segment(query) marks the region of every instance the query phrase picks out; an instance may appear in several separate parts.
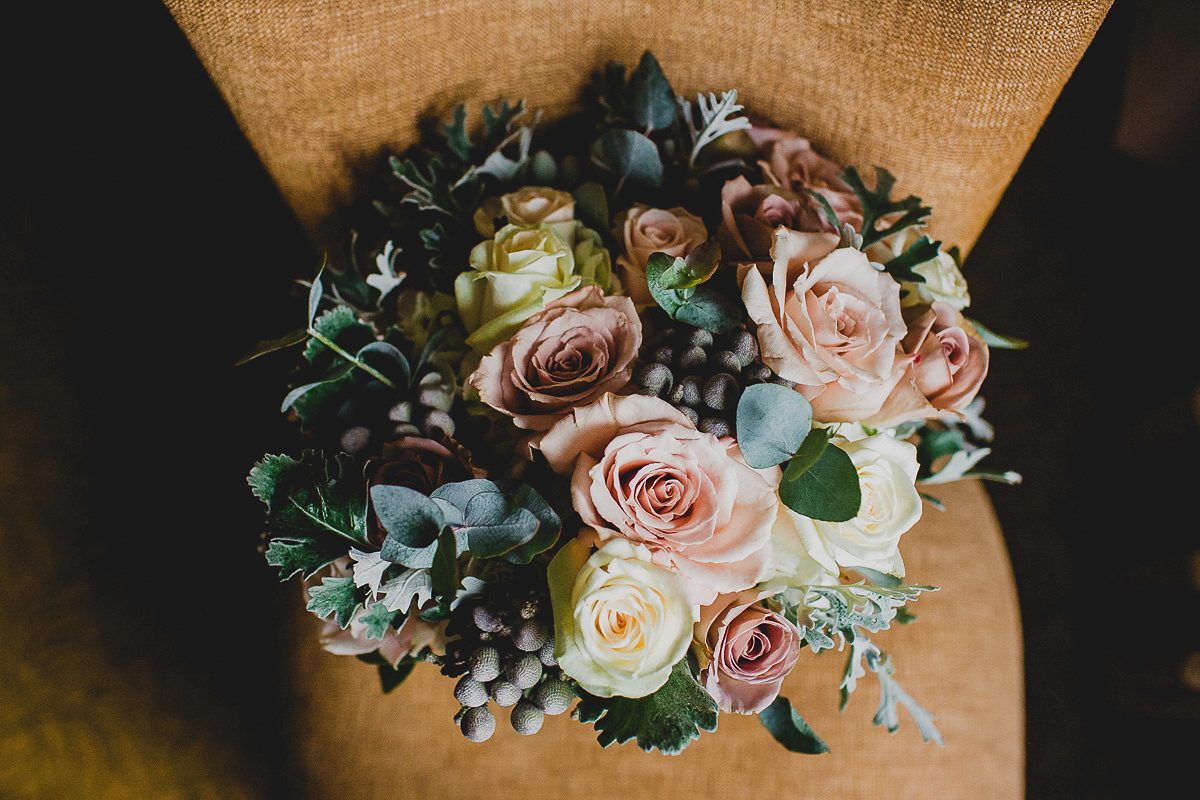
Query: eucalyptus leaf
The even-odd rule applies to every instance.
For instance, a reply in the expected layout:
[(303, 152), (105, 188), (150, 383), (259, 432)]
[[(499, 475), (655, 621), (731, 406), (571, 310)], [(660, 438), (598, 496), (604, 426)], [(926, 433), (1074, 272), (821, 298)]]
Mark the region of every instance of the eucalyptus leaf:
[(618, 177), (618, 190), (626, 180), (650, 188), (659, 188), (663, 178), (663, 167), (657, 146), (647, 137), (635, 131), (615, 128), (606, 131), (593, 142), (591, 156), (593, 162)]
[(572, 194), (575, 200), (575, 215), (586, 227), (598, 231), (607, 232), (611, 226), (611, 217), (608, 205), (607, 197), (600, 183), (593, 181), (588, 181), (576, 188)]
[(423, 568), (432, 566), (439, 536), (445, 524), (442, 512), (435, 502), (427, 496), (410, 488), (397, 486), (378, 485), (371, 488), (371, 499), (373, 508), (387, 535), (380, 552), (384, 559), (412, 568)]
[(706, 286), (696, 287), (688, 303), (678, 308), (674, 316), (676, 320), (719, 334), (729, 333), (738, 328), (742, 321), (743, 311), (739, 301), (721, 294)]
[(665, 289), (685, 289), (694, 287), (709, 279), (720, 265), (722, 256), (720, 245), (716, 238), (710, 238), (696, 247), (684, 258), (676, 258), (670, 266), (659, 274), (656, 279), (659, 286)]
[(654, 300), (667, 314), (673, 318), (680, 307), (689, 302), (681, 296), (679, 291), (665, 287), (661, 280), (662, 276), (672, 270), (681, 272), (687, 268), (682, 257), (673, 257), (661, 252), (654, 252), (648, 258), (646, 271), (648, 288)]
[(813, 519), (837, 522), (847, 521), (857, 516), (862, 500), (858, 474), (848, 454), (835, 445), (824, 449), (816, 462), (795, 480), (781, 482), (779, 489), (780, 500), (795, 512)]
[(512, 497), (517, 504), (535, 517), (538, 524), (536, 532), (531, 538), (502, 554), (504, 560), (517, 564), (527, 564), (538, 554), (550, 549), (557, 542), (562, 526), (560, 517), (550, 504), (535, 490), (527, 484), (518, 484), (514, 481), (499, 481), (498, 486)]
[(761, 722), (778, 742), (791, 752), (807, 754), (819, 754), (829, 752), (830, 748), (824, 741), (820, 739), (808, 724), (794, 709), (787, 698), (779, 696), (769, 706), (757, 714)]
[(770, 383), (763, 383), (747, 387), (739, 400), (736, 412), (736, 428), (738, 432), (738, 443), (746, 463), (756, 469), (769, 468), (789, 459), (802, 448), (812, 426), (812, 408), (808, 400), (794, 389)]
[(653, 129), (662, 129), (668, 127), (675, 121), (676, 109), (676, 96), (656, 59), (648, 49), (643, 54), (629, 82), (629, 97), (634, 121), (648, 132)]

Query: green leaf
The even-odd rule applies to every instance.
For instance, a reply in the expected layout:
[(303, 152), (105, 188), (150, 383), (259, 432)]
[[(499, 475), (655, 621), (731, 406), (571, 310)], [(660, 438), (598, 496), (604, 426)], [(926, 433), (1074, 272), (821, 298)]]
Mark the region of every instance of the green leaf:
[(648, 287), (655, 302), (672, 318), (681, 306), (685, 305), (689, 301), (681, 295), (679, 290), (667, 288), (662, 283), (661, 277), (670, 271), (682, 271), (687, 268), (684, 259), (680, 257), (672, 257), (665, 253), (655, 252), (648, 257), (646, 270)]
[(446, 524), (441, 509), (430, 497), (407, 487), (383, 485), (375, 485), (370, 490), (372, 506), (387, 535), (380, 552), (382, 557), (386, 560), (412, 568), (427, 568), (433, 565), (439, 535)]
[(831, 751), (828, 745), (820, 739), (808, 724), (793, 708), (788, 699), (780, 696), (769, 706), (758, 714), (759, 719), (776, 740), (791, 752), (807, 754), (819, 754)]
[(281, 337), (275, 339), (260, 341), (236, 362), (235, 366), (241, 366), (261, 356), (300, 344), (307, 340), (309, 335), (306, 328), (302, 328), (290, 332)]
[(480, 107), (484, 125), (484, 140), (482, 148), (485, 152), (493, 150), (506, 138), (513, 122), (525, 112), (525, 100), (520, 100), (510, 106), (507, 100), (502, 100), (495, 111), (485, 103)]
[(658, 62), (648, 49), (643, 54), (636, 69), (629, 79), (629, 95), (634, 121), (648, 133), (653, 129), (660, 129), (668, 127), (675, 121), (676, 111), (676, 96)]
[(401, 159), (393, 155), (389, 160), (393, 175), (407, 185), (410, 189), (401, 202), (414, 204), (422, 211), (438, 212), (458, 221), (462, 212), (451, 191), (451, 187), (457, 183), (461, 175), (438, 156), (431, 158), (423, 171), (419, 165), (410, 159)]
[(365, 544), (366, 485), (360, 470), (349, 455), (341, 454), (329, 459), (318, 451), (305, 451), (299, 461), (285, 455), (267, 455), (252, 469), (248, 481), (255, 495), (267, 505), (267, 522), (272, 531), (280, 536), (294, 539), (317, 538), (335, 534), (360, 544)]
[(445, 607), (448, 611), (460, 585), (457, 561), (457, 544), (454, 532), (448, 527), (442, 530), (437, 539), (437, 547), (430, 572), (433, 593), (440, 606)]
[(658, 274), (656, 280), (661, 288), (676, 290), (692, 288), (709, 279), (720, 265), (722, 256), (720, 246), (716, 238), (711, 238), (696, 247), (683, 259), (676, 258), (667, 269)]
[(739, 447), (747, 464), (756, 469), (770, 468), (790, 458), (801, 449), (812, 427), (812, 408), (808, 400), (794, 389), (770, 383), (764, 383), (747, 387), (739, 400), (736, 412), (736, 427)]
[(285, 581), (299, 573), (305, 580), (324, 567), (347, 553), (346, 543), (336, 537), (330, 536), (314, 537), (280, 537), (272, 539), (268, 544), (265, 554), (268, 565), (280, 568), (280, 580)]
[[(455, 527), (458, 535), (466, 538), (467, 547), (473, 556), (483, 558), (500, 556), (530, 542), (538, 535), (543, 519), (526, 507), (522, 503), (536, 504), (543, 517), (548, 510), (553, 517), (546, 517), (547, 523), (554, 524), (558, 518), (537, 493), (527, 487), (519, 492), (516, 484), (510, 484), (508, 490), (484, 478), (442, 485), (430, 495), (441, 507), (449, 523)], [(458, 512), (459, 518), (453, 518), (443, 503), (448, 505)]]
[(596, 697), (584, 692), (573, 714), (583, 723), (594, 723), (599, 742), (604, 748), (614, 743), (622, 744), (636, 737), (638, 747), (647, 752), (655, 748), (666, 754), (679, 754), (702, 731), (716, 731), (718, 715), (716, 702), (693, 677), (686, 658), (675, 665), (666, 684), (657, 691), (643, 698), (628, 698), (617, 696), (609, 698)]
[(689, 302), (679, 308), (675, 315), (675, 319), (711, 332), (721, 334), (728, 333), (738, 328), (742, 320), (743, 310), (740, 301), (718, 293), (705, 285), (696, 289)]
[[(841, 178), (858, 196), (863, 208), (862, 243), (863, 248), (881, 240), (905, 228), (925, 221), (933, 211), (930, 207), (922, 205), (920, 198), (910, 195), (900, 201), (894, 201), (889, 197), (897, 179), (886, 170), (876, 166), (876, 185), (874, 190), (868, 190), (854, 167), (846, 167)], [(883, 228), (877, 228), (876, 223), (880, 218), (898, 213), (899, 217)]]
[(1003, 336), (994, 332), (987, 328), (977, 321), (972, 319), (967, 320), (974, 326), (985, 343), (991, 348), (1006, 349), (1025, 349), (1029, 347), (1030, 343), (1025, 340)]
[(463, 162), (468, 164), (471, 160), (472, 146), (466, 129), (467, 112), (464, 104), (459, 104), (454, 111), (453, 121), (449, 123), (442, 123), (441, 130), (449, 150)]
[(813, 428), (805, 438), (800, 448), (788, 463), (782, 477), (782, 481), (795, 481), (812, 467), (820, 458), (828, 444), (830, 436), (830, 429)]
[(585, 226), (596, 231), (605, 232), (609, 231), (611, 218), (606, 195), (602, 186), (594, 181), (587, 181), (574, 190), (573, 195), (576, 202), (575, 209), (575, 215)]
[(798, 513), (813, 519), (837, 522), (847, 521), (855, 517), (861, 505), (861, 489), (857, 472), (848, 454), (835, 445), (824, 449), (816, 462), (795, 480), (781, 482), (779, 489), (780, 501)]
[(381, 684), (381, 689), (384, 694), (390, 693), (404, 682), (412, 672), (416, 661), (403, 661), (394, 667), (386, 663), (377, 666)]
[(308, 310), (307, 325), (312, 326), (316, 317), (323, 297), (324, 289), (322, 279), (324, 268), (322, 268), (314, 278), (310, 286), (310, 290), (308, 296)]
[(550, 549), (558, 540), (562, 525), (560, 517), (551, 505), (535, 490), (527, 484), (518, 484), (514, 481), (499, 481), (497, 485), (504, 491), (510, 494), (521, 507), (532, 513), (538, 522), (537, 532), (527, 541), (502, 554), (502, 559), (515, 564), (527, 564), (538, 554)]
[(593, 142), (591, 156), (593, 163), (618, 176), (617, 192), (626, 180), (650, 188), (659, 188), (663, 177), (663, 167), (657, 146), (647, 137), (635, 131), (615, 128), (606, 131)]
[(383, 603), (377, 602), (368, 607), (367, 612), (359, 619), (365, 625), (365, 635), (367, 639), (382, 639), (397, 615), (397, 611), (388, 611)]
[(821, 193), (813, 189), (805, 187), (805, 191), (808, 196), (816, 205), (818, 211), (824, 222), (835, 232), (840, 231), (842, 225), (827, 197)]
[(926, 235), (921, 235), (918, 239), (906, 248), (904, 252), (888, 261), (884, 266), (886, 272), (899, 282), (925, 283), (924, 277), (913, 271), (914, 267), (937, 258), (940, 252), (940, 242), (933, 241)]
[(281, 413), (286, 412), (312, 390), (324, 386), (331, 386), (338, 383), (348, 376), (354, 369), (354, 362), (342, 361), (333, 366), (322, 378), (293, 388), (284, 398), (281, 405)]
[(322, 619), (332, 616), (341, 629), (345, 629), (349, 624), (354, 613), (360, 604), (357, 592), (352, 577), (323, 577), (321, 586), (314, 586), (309, 589), (310, 600), (306, 608)]

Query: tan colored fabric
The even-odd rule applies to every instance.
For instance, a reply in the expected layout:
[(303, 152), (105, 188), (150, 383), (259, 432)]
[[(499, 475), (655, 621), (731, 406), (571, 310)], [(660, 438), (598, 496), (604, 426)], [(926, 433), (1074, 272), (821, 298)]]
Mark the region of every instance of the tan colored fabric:
[(842, 714), (836, 709), (844, 653), (804, 654), (782, 692), (833, 749), (828, 755), (804, 756), (786, 753), (753, 716), (721, 715), (717, 732), (703, 735), (678, 757), (642, 753), (633, 743), (601, 749), (591, 728), (564, 716), (548, 718), (541, 732), (529, 738), (516, 734), (503, 716), (492, 739), (480, 745), (465, 741), (454, 724), (453, 682), (425, 663), (392, 695), (380, 695), (375, 668), (319, 650), (315, 642), (318, 624), (310, 615), (300, 623), (294, 662), (296, 750), (310, 798), (447, 798), (476, 797), (621, 798), (718, 800), (751, 797), (795, 799), (889, 800), (1014, 800), (1023, 796), (1022, 649), (1013, 582), (1000, 532), (982, 486), (969, 482), (936, 488), (948, 507), (942, 514), (930, 508), (901, 544), (910, 577), (943, 587), (911, 607), (921, 619), (909, 626), (879, 634), (875, 639), (893, 657), (902, 686), (935, 715), (947, 745), (925, 744), (904, 711), (895, 735), (871, 724), (879, 694), (874, 676), (865, 677)]
[(455, 104), (521, 98), (555, 116), (576, 107), (581, 84), (589, 73), (612, 58), (633, 66), (643, 49), (652, 48), (679, 93), (737, 88), (748, 107), (779, 124), (802, 131), (833, 160), (857, 166), (883, 165), (900, 178), (899, 188), (919, 193), (937, 212), (933, 233), (969, 251), (1112, 0), (936, 0), (811, 0), (746, 3), (703, 0), (424, 0), (293, 2), (286, 0), (166, 0), (281, 190), (321, 246), (340, 251), (341, 233), (329, 215), (351, 195), (357, 173), (379, 169), (381, 149), (398, 149), (414, 140), (418, 115), (443, 115)]

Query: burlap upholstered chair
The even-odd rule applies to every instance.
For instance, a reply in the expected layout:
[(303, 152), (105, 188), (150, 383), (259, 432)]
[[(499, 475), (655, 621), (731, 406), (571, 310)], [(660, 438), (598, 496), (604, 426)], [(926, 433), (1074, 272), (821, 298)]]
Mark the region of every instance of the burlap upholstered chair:
[[(338, 234), (333, 212), (351, 197), (355, 176), (378, 165), (378, 154), (413, 141), (418, 117), (467, 102), (523, 97), (552, 117), (574, 109), (588, 73), (612, 58), (633, 65), (643, 50), (653, 49), (679, 93), (737, 87), (744, 103), (783, 126), (803, 131), (821, 151), (843, 164), (886, 166), (936, 209), (934, 234), (969, 251), (1062, 87), (1109, 8), (1107, 0), (927, 0), (795, 0), (788, 2), (557, 0), (426, 0), (294, 2), (287, 0), (166, 0), (170, 8), (295, 213), (320, 245), (333, 248)], [(775, 744), (755, 719), (723, 714), (719, 733), (702, 736), (679, 758), (643, 754), (632, 745), (601, 750), (591, 729), (563, 717), (552, 718), (535, 739), (523, 739), (504, 726), (486, 745), (466, 743), (450, 721), (456, 709), (448, 681), (427, 666), (392, 695), (380, 695), (373, 668), (319, 650), (313, 623), (297, 623), (294, 649), (295, 741), (307, 788), (315, 798), (430, 797), (656, 797), (1017, 798), (1023, 794), (1023, 706), (1021, 634), (1014, 585), (1000, 531), (982, 487), (969, 483), (937, 489), (949, 510), (928, 511), (903, 544), (910, 574), (943, 589), (919, 602), (921, 623), (880, 640), (899, 665), (906, 688), (936, 714), (947, 745), (924, 744), (908, 718), (894, 736), (869, 724), (876, 698), (869, 682), (839, 715), (836, 692), (841, 656), (805, 657), (784, 691), (834, 750), (820, 758), (789, 755)]]

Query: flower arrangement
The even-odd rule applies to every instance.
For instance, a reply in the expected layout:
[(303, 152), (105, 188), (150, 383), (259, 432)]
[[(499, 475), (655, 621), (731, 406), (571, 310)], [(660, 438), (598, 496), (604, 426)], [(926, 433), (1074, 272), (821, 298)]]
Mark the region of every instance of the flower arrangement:
[(893, 199), (894, 178), (879, 168), (870, 187), (854, 168), (839, 169), (796, 134), (752, 123), (731, 91), (679, 99), (651, 53), (629, 74), (615, 63), (593, 79), (588, 112), (540, 130), (522, 103), (483, 108), (481, 130), (471, 134), (461, 105), (430, 146), (390, 159), (391, 181), (375, 204), (375, 231), (355, 234), (346, 266), (322, 269), (308, 285), (307, 322), (297, 331), (253, 349), (247, 359), (301, 345), (304, 352), (282, 405), (310, 443), (300, 456), (268, 455), (252, 469), (248, 482), (266, 507), (265, 558), (284, 580), (300, 576), (327, 650), (375, 663), (389, 692), (421, 661), (440, 667), (462, 708), (455, 720), (472, 742), (491, 737), (501, 707), (521, 734), (536, 733), (546, 715), (568, 711), (597, 729), (599, 741), (677, 753), (726, 713), (755, 714), (788, 750), (820, 753), (827, 747), (779, 691), (786, 676), (813, 654), (836, 647), (849, 653), (841, 689), (843, 704), (868, 671), (884, 689), (875, 721), (895, 731), (903, 705), (926, 740), (942, 741), (929, 715), (895, 682), (893, 665), (869, 635), (910, 618), (905, 606), (932, 587), (908, 582), (898, 543), (922, 514), (921, 486), (980, 473), (991, 430), (977, 415), (991, 347), (1016, 345), (964, 317), (969, 298), (956, 255), (923, 232), (931, 211), (915, 196)]

